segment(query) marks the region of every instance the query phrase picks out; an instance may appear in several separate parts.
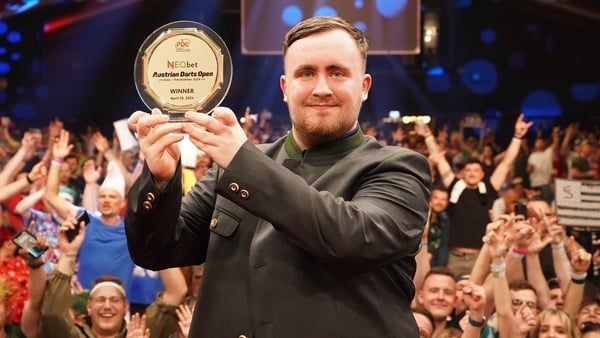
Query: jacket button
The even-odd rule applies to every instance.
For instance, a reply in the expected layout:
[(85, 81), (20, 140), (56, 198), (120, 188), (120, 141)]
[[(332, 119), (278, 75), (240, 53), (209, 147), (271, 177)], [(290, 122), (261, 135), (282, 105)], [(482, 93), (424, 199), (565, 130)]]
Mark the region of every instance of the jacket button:
[(245, 189), (243, 189), (239, 191), (239, 195), (242, 199), (246, 200), (248, 199), (250, 195), (248, 191)]
[(143, 203), (143, 207), (146, 211), (150, 211), (152, 208), (152, 203), (148, 201), (144, 201)]
[(153, 193), (149, 192), (146, 197), (146, 200), (150, 202), (153, 202), (155, 199), (155, 195)]
[(239, 190), (239, 185), (236, 183), (231, 183), (228, 185), (228, 189), (232, 192), (238, 192)]
[(209, 225), (211, 229), (212, 229), (216, 228), (218, 223), (218, 219), (216, 218), (212, 218), (210, 222), (210, 225)]

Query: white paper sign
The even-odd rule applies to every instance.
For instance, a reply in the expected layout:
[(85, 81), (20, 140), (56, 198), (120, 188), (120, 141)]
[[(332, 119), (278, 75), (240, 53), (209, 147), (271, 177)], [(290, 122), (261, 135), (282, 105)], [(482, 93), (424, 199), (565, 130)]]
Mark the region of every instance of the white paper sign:
[(180, 148), (181, 156), (181, 162), (183, 167), (190, 168), (195, 168), (196, 164), (198, 148), (190, 141), (188, 135), (184, 135), (184, 139), (178, 143)]
[(137, 140), (130, 130), (127, 123), (127, 119), (118, 120), (113, 122), (113, 124), (117, 137), (119, 141), (121, 151), (137, 149), (139, 148)]
[(559, 224), (569, 226), (592, 227), (600, 227), (600, 181), (578, 180), (556, 179), (555, 184), (556, 207), (559, 220)]

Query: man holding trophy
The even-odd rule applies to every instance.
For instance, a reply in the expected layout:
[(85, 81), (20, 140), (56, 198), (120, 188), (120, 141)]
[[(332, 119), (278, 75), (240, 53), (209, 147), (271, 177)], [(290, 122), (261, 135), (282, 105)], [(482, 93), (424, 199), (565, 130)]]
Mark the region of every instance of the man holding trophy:
[[(414, 293), (415, 256), (427, 218), (431, 179), (427, 160), (415, 152), (399, 147), (383, 146), (360, 130), (358, 118), (362, 103), (367, 99), (373, 79), (366, 72), (367, 42), (362, 32), (344, 20), (336, 17), (315, 17), (300, 22), (287, 33), (284, 43), (284, 74), (279, 78), (284, 100), (288, 104), (292, 127), (290, 133), (271, 144), (254, 145), (248, 140), (234, 113), (226, 107), (206, 108), (204, 97), (216, 103), (232, 73), (217, 76), (218, 66), (214, 68), (212, 88), (182, 104), (170, 96), (153, 93), (147, 95), (158, 106), (149, 113), (138, 111), (129, 116), (129, 125), (137, 133), (145, 161), (143, 172), (131, 188), (125, 222), (130, 255), (138, 265), (154, 270), (206, 263), (189, 337), (416, 337), (419, 333), (409, 307)], [(187, 195), (182, 198), (180, 152), (177, 144), (186, 134), (197, 147), (211, 156), (215, 164)], [(224, 49), (208, 48), (212, 65), (220, 64)], [(164, 81), (139, 85), (143, 90), (161, 92)], [(154, 70), (142, 67), (140, 79), (154, 75)]]

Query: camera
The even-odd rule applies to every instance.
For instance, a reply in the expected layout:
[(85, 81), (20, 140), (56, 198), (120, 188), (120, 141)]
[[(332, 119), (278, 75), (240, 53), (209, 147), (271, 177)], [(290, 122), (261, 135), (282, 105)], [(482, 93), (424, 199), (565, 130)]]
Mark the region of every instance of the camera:
[(35, 258), (39, 258), (47, 250), (36, 247), (36, 237), (29, 232), (25, 230), (21, 230), (13, 237), (12, 241), (19, 247), (23, 249), (27, 250), (28, 254)]

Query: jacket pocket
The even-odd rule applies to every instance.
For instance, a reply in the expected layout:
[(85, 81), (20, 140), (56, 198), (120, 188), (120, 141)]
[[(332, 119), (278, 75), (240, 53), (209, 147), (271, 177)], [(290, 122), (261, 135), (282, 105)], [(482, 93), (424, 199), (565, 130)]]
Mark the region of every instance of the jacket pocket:
[(239, 226), (241, 219), (231, 212), (221, 207), (217, 206), (214, 211), (213, 216), (211, 220), (210, 227), (211, 231), (223, 237), (230, 237), (234, 235)]

